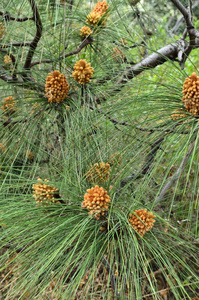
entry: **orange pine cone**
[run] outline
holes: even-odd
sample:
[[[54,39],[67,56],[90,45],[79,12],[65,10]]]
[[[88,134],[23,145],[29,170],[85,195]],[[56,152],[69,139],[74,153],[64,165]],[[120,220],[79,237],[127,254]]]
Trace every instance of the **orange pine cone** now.
[[[136,231],[142,236],[148,231],[151,230],[154,224],[155,220],[154,221],[155,215],[151,212],[147,212],[147,209],[138,209],[140,210],[135,210],[135,212],[130,214],[129,219],[130,224],[131,224]]]
[[[192,74],[192,75],[185,79],[183,86],[183,92],[182,90],[183,96],[182,101],[187,111],[194,115],[199,115],[199,75],[198,77],[194,71]]]
[[[54,73],[49,73],[46,80],[45,89],[46,95],[44,95],[48,98],[48,102],[54,102],[59,103],[63,101],[68,95],[69,88],[69,84],[67,81],[65,76],[59,71],[56,70],[52,72]]]
[[[86,208],[89,210],[89,214],[94,214],[96,219],[98,219],[101,217],[99,216],[104,216],[105,212],[107,211],[111,201],[111,199],[108,195],[106,190],[102,187],[99,187],[97,184],[96,186],[90,189],[88,189],[84,196],[84,200],[82,203],[82,208]]]
[[[75,81],[76,81],[83,85],[88,82],[90,82],[90,78],[92,78],[94,69],[90,66],[90,63],[87,63],[85,59],[80,59],[82,60],[77,61],[74,67],[74,72],[73,70],[72,75]]]

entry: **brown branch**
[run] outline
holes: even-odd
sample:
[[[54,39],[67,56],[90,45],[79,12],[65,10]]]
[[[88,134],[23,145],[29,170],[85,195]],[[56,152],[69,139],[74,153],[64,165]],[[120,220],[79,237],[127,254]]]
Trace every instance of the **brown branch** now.
[[[16,83],[14,84],[18,83],[20,86],[23,82],[23,80],[16,77],[13,78],[13,76],[8,75],[3,67],[0,65],[0,79],[4,80],[5,82]]]
[[[187,29],[189,29],[194,28],[193,24],[191,20],[191,17],[188,10],[185,8],[179,0],[171,0],[171,1],[177,8],[182,14],[184,17],[187,27]]]
[[[117,80],[116,86],[118,86],[116,90],[113,91],[120,91],[124,85],[128,82],[128,80],[133,78],[141,73],[146,70],[154,68],[157,66],[162,64],[169,60],[169,59],[174,60],[178,58],[178,54],[180,50],[181,46],[181,39],[173,43],[172,43],[158,50],[142,60],[131,67],[127,68],[124,73],[118,81]],[[199,40],[196,40],[195,44],[192,48],[198,48],[199,46]],[[184,41],[186,47],[187,46],[188,48],[188,42]]]
[[[88,105],[88,107],[92,110],[94,110],[101,114],[102,114],[108,118],[113,124],[120,125],[131,126],[131,124],[124,121],[120,121],[111,117],[110,117],[108,113],[104,113],[103,111],[96,109],[91,105]]]
[[[182,60],[180,63],[181,67],[184,68],[184,63],[185,65],[186,60],[196,44],[196,38],[199,38],[199,31],[196,30],[192,22],[192,17],[191,13],[192,11],[192,7],[190,7],[190,11],[182,5],[182,3],[178,0],[171,0],[172,2],[176,7],[182,14],[186,23],[187,31],[189,35],[189,42],[188,46],[184,52],[182,56]]]
[[[187,161],[189,158],[193,150],[195,145],[195,140],[189,147],[189,148],[183,160],[175,174],[169,178],[169,180],[166,184],[162,189],[158,197],[156,198],[155,203],[157,203],[161,201],[172,185],[174,183],[178,180],[180,176],[186,165]]]
[[[89,108],[90,109],[104,115],[106,117],[115,125],[119,125],[135,127],[134,128],[141,131],[152,132],[159,131],[166,134],[169,133],[187,134],[190,134],[190,132],[189,130],[185,131],[177,131],[172,128],[171,129],[167,128],[164,129],[162,126],[158,127],[150,128],[149,127],[135,126],[134,125],[129,123],[125,121],[120,121],[116,119],[111,117],[108,113],[106,113],[101,110],[100,110],[89,104],[88,106]],[[198,127],[193,131],[196,132],[199,128],[199,127]]]
[[[184,20],[184,16],[183,16],[179,19],[178,19],[176,23],[173,27],[172,29],[171,27],[171,33],[175,33],[174,34],[176,33],[183,22]],[[199,4],[199,0],[196,0],[193,4],[191,10],[192,10],[198,6]]]
[[[179,44],[180,43],[176,42],[165,46],[142,60],[131,67],[126,69],[126,71],[118,81],[116,85],[121,84],[125,84],[127,81],[127,79],[131,79],[138,75],[145,70],[154,68],[157,66],[162,64],[170,59],[172,59],[177,58],[178,50],[178,46]]]
[[[9,12],[6,11],[4,14],[1,10],[0,12],[0,16],[1,14],[5,20],[6,21],[12,21],[23,22],[29,20],[34,20],[34,17],[30,17],[18,18],[12,17]]]
[[[27,55],[25,63],[23,68],[26,70],[30,69],[31,61],[33,57],[35,51],[38,43],[42,35],[42,32],[43,28],[39,13],[37,8],[35,0],[29,0],[33,13],[33,19],[36,25],[36,34],[32,42],[31,42],[29,51]],[[24,73],[24,77],[26,78],[26,76]]]
[[[57,60],[61,60],[70,56],[77,54],[86,46],[91,43],[91,37],[87,36],[89,37],[85,38],[81,45],[78,47],[73,51],[67,53],[63,55],[59,56]],[[50,63],[55,61],[55,59],[47,59],[43,60],[35,61],[30,64],[30,68],[38,64],[45,63]]]
[[[3,48],[1,49],[6,48],[7,48],[15,46],[17,47],[30,46],[31,42],[15,42],[17,43],[2,44],[0,44],[0,48]]]

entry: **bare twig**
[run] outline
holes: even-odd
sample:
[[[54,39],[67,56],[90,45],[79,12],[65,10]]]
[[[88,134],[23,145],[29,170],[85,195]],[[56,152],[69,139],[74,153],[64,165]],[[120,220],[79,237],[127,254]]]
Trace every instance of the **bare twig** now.
[[[38,10],[36,4],[35,0],[29,0],[33,13],[33,18],[37,29],[36,34],[32,42],[31,42],[29,51],[27,55],[25,63],[23,68],[26,70],[30,69],[31,61],[38,43],[42,35],[42,28],[43,30],[42,24]],[[25,75],[24,77],[26,77]]]
[[[13,47],[13,46],[17,47],[30,46],[31,42],[15,42],[17,43],[2,44],[0,44],[0,48],[3,48],[1,49],[6,48]]]
[[[94,110],[101,114],[102,114],[108,118],[113,124],[120,125],[131,126],[131,124],[130,124],[125,121],[120,121],[111,117],[110,117],[108,113],[104,113],[104,112],[95,108],[91,105],[88,105],[88,107],[92,110]]]
[[[189,130],[185,131],[176,131],[174,126],[171,128],[163,128],[162,126],[158,127],[151,127],[153,128],[138,126],[134,126],[134,125],[129,123],[125,121],[121,121],[111,117],[109,114],[110,113],[106,113],[101,110],[100,110],[89,104],[88,106],[91,110],[96,111],[96,112],[101,114],[108,118],[114,125],[117,125],[130,126],[136,129],[141,131],[152,132],[159,131],[166,134],[169,133],[187,134],[190,134],[190,132]],[[198,127],[193,131],[195,132],[199,129]]]
[[[184,16],[182,17],[179,19],[178,19],[176,23],[171,30],[172,31],[170,32],[175,34],[178,30],[181,25],[184,21]],[[194,2],[191,9],[192,10],[198,6],[199,4],[199,0],[198,0]]]
[[[171,0],[171,1],[178,9],[182,14],[183,15],[188,28],[189,29],[194,28],[193,24],[191,20],[191,17],[188,10],[185,8],[179,0]]]
[[[34,17],[30,17],[18,18],[12,17],[9,12],[6,11],[4,14],[1,10],[0,12],[0,16],[1,14],[5,20],[6,21],[12,21],[23,22],[29,20],[34,20]]]
[[[4,80],[6,82],[14,83],[18,83],[20,86],[23,82],[23,80],[16,77],[13,78],[13,76],[8,75],[4,68],[0,65],[0,79]]]
[[[143,177],[141,176],[149,173],[150,168],[156,156],[157,152],[160,148],[162,143],[163,142],[166,135],[165,133],[164,136],[155,141],[151,146],[151,150],[147,156],[145,160],[144,166],[142,168],[137,174],[133,174],[128,176],[121,181],[120,186],[121,187],[123,187],[130,182],[130,180],[134,179],[135,180]]]
[[[196,43],[196,38],[198,38],[199,36],[199,31],[196,30],[192,22],[192,7],[189,8],[189,10],[183,6],[181,2],[178,0],[171,0],[172,2],[182,14],[185,20],[188,34],[189,36],[189,42],[188,46],[185,50],[182,56],[182,59],[180,63],[182,68],[183,68],[186,60],[189,55],[193,49]],[[191,1],[190,4],[191,5],[192,5]]]
[[[109,263],[105,257],[103,257],[102,262],[106,269],[109,275],[110,275],[111,285],[114,292],[114,295],[119,296],[119,291],[118,293],[115,281],[115,277],[112,269],[111,268]]]
[[[57,59],[58,61],[73,55],[77,54],[86,46],[91,43],[91,39],[88,35],[88,37],[84,39],[84,40],[79,47],[78,47],[73,51],[67,53],[58,57]],[[46,63],[50,63],[55,61],[55,59],[47,59],[43,60],[35,61],[30,64],[30,68],[31,68],[36,65],[39,64]]]
[[[116,85],[121,84],[126,84],[128,80],[133,78],[141,73],[147,69],[151,69],[156,67],[157,66],[162,64],[170,59],[172,59],[177,58],[179,42],[175,42],[164,47],[153,53],[131,67],[127,68],[125,72],[118,81]]]
[[[157,203],[161,201],[165,195],[172,185],[172,184],[176,182],[180,176],[186,165],[187,161],[189,158],[193,150],[195,145],[195,140],[189,147],[189,148],[183,160],[175,174],[169,178],[169,180],[166,184],[162,189],[158,197],[156,198],[155,203]]]

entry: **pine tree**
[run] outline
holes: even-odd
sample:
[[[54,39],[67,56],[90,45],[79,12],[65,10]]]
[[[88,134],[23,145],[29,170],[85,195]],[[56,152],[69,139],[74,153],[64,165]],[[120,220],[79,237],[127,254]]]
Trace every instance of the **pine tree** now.
[[[198,207],[199,183],[199,72],[197,68],[199,40],[197,2],[186,4],[177,0],[166,2],[122,1],[114,0],[92,1],[42,0],[10,1],[2,0],[0,11],[0,87],[1,91],[0,178],[1,185],[0,216],[1,235],[0,244],[1,257],[0,272],[2,278],[0,299],[154,299],[196,299],[198,294],[198,244],[199,240]]]

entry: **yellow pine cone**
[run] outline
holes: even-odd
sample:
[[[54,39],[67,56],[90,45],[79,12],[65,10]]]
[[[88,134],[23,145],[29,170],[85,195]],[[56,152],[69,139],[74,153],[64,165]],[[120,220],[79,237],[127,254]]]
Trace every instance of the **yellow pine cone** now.
[[[155,215],[151,212],[147,212],[147,209],[138,209],[140,210],[135,210],[135,212],[130,214],[129,217],[129,221],[130,223],[137,232],[142,236],[148,231],[151,230],[154,224],[155,220],[154,221]]]
[[[90,27],[86,26],[83,26],[80,31],[80,35],[86,37],[91,34],[92,34],[92,29],[91,31]]]
[[[5,112],[9,114],[13,114],[17,109],[16,103],[12,96],[8,96],[10,97],[6,97],[1,107],[1,109]]]
[[[88,15],[87,16],[87,21],[86,21],[89,25],[93,25],[93,26],[97,25],[97,24],[101,17],[101,14],[96,12],[92,12]]]
[[[93,11],[96,12],[97,12],[103,15],[107,10],[108,9],[108,5],[106,1],[106,0],[101,1],[103,2],[98,1],[96,5],[94,6]]]
[[[102,20],[100,23],[99,21],[105,13],[107,11],[108,7],[108,5],[105,0],[101,2],[99,0],[98,2],[93,9],[93,10],[87,17],[87,23],[94,26],[99,22],[99,24],[104,23],[105,25],[106,20]]]
[[[90,82],[90,78],[92,78],[94,69],[90,66],[90,63],[87,63],[85,59],[80,59],[82,60],[77,61],[74,67],[74,72],[73,70],[72,75],[75,81],[79,82],[79,83],[84,85],[85,83]]]
[[[68,95],[69,88],[69,84],[67,81],[65,76],[59,71],[56,70],[52,72],[54,73],[49,73],[46,80],[45,89],[46,95],[44,95],[48,98],[48,102],[52,103],[53,102],[59,103],[63,101]]]
[[[185,79],[183,86],[183,92],[182,90],[183,96],[182,101],[187,111],[194,115],[199,115],[199,75],[198,77],[194,71],[192,74],[192,75]]]
[[[5,64],[9,64],[9,66],[12,62],[12,60],[10,56],[9,55],[5,55],[4,58],[4,62]]]
[[[104,216],[105,213],[108,209],[111,199],[107,194],[107,192],[103,187],[99,187],[97,184],[96,186],[90,189],[88,189],[84,196],[84,200],[82,203],[82,208],[85,208],[89,210],[89,214],[94,214],[96,219],[98,219],[101,217],[99,216]]]
[[[102,162],[100,163],[96,163],[92,166],[90,168],[86,174],[85,174],[88,181],[92,183],[103,183],[103,182],[108,180],[110,175],[110,164]]]
[[[60,197],[58,189],[53,186],[51,186],[47,184],[41,182],[42,180],[41,178],[37,178],[38,182],[32,186],[33,190],[33,196],[35,199],[37,204],[47,205],[49,204],[58,203],[60,202],[56,199],[56,195],[59,195]],[[47,178],[43,181],[48,182]]]

